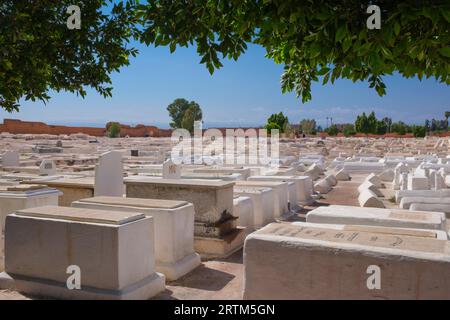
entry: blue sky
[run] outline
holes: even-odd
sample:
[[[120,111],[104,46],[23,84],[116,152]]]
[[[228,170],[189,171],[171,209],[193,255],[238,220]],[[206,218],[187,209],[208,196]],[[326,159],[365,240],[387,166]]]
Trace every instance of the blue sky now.
[[[69,93],[51,94],[52,98],[46,106],[40,102],[23,102],[20,113],[9,113],[1,111],[0,117],[45,122],[55,124],[72,124],[103,125],[110,120],[131,124],[143,123],[167,127],[169,118],[166,108],[175,98],[184,98],[198,102],[202,108],[206,125],[235,126],[261,125],[271,113],[282,111],[289,117],[291,123],[297,123],[304,118],[315,118],[321,126],[326,124],[326,117],[333,117],[333,123],[353,122],[357,114],[374,110],[378,117],[390,116],[395,121],[401,120],[410,123],[423,123],[424,119],[443,118],[443,113],[450,110],[450,88],[433,80],[405,79],[399,76],[386,77],[387,95],[380,97],[365,83],[355,83],[345,80],[339,80],[333,85],[322,86],[321,83],[314,83],[312,90],[313,100],[303,105],[292,93],[282,95],[279,82],[283,67],[265,58],[265,50],[257,46],[250,46],[248,51],[236,62],[225,60],[223,68],[210,75],[204,66],[199,64],[200,59],[196,53],[195,48],[181,48],[171,55],[166,47],[153,48],[138,45],[141,54],[130,65],[112,76],[114,89],[112,98],[105,99],[92,90],[85,99]]]

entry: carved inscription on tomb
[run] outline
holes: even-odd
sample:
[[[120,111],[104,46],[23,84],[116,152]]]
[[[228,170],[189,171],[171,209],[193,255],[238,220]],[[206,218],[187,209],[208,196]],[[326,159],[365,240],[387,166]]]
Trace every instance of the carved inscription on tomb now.
[[[285,225],[277,225],[275,224],[257,232],[257,234],[266,234],[303,239],[327,241],[337,243],[348,243],[367,246],[406,250],[440,253],[445,253],[446,241],[426,237],[408,236],[401,233],[397,234],[391,234],[371,232],[356,231],[338,230],[313,227],[308,227]]]

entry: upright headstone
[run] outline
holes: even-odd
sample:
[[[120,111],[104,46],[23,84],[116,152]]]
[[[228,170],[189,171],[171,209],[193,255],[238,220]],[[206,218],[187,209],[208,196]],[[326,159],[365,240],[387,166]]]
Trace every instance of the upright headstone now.
[[[95,185],[94,196],[123,196],[124,192],[123,175],[123,169],[122,154],[117,151],[111,151],[101,155],[99,159],[99,163],[95,166]]]
[[[166,161],[165,161],[163,165],[163,178],[166,179],[180,179],[181,177],[181,166],[176,164],[171,160],[170,159]]]
[[[6,151],[2,156],[2,166],[5,167],[17,167],[20,165],[19,156],[18,152],[16,151]]]
[[[56,166],[53,160],[45,159],[41,162],[41,163],[39,167],[39,174],[42,175],[55,175],[56,173]]]
[[[401,174],[401,178],[400,182],[401,180],[400,190],[407,190],[408,188],[408,173],[403,173]]]

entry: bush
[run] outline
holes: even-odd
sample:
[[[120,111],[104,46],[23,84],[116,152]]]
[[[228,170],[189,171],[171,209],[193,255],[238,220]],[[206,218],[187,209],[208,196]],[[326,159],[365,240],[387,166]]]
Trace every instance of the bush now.
[[[424,126],[414,126],[413,125],[412,130],[414,137],[420,137],[422,138],[426,136],[426,127]]]
[[[336,125],[332,125],[326,129],[326,133],[327,132],[329,136],[336,136],[339,132],[339,131]]]
[[[344,136],[346,136],[346,137],[355,135],[356,133],[354,126],[350,124],[344,126],[343,131]]]
[[[112,122],[114,123],[109,123],[107,126],[107,134],[109,138],[116,138],[120,136],[120,124],[116,122]]]

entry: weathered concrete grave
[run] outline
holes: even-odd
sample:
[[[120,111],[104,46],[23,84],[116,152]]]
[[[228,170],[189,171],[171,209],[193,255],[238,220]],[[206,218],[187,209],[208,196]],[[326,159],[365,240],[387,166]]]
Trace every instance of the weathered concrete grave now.
[[[39,296],[44,296],[62,299],[148,299],[165,289],[165,276],[155,272],[153,218],[137,213],[48,206],[21,210],[8,216],[6,220],[5,252],[6,273],[14,279],[14,286],[17,291]],[[67,283],[70,276],[67,272],[68,267],[79,268],[80,289],[69,290]]]
[[[0,187],[0,272],[4,270],[4,236],[6,215],[14,213],[17,210],[35,207],[51,205],[57,205],[60,193],[58,190],[39,185],[18,185],[16,186],[4,186]]]
[[[169,281],[175,280],[183,276],[200,265],[200,256],[194,252],[194,206],[190,203],[183,201],[114,197],[102,197],[88,198],[73,202],[71,207],[115,211],[119,211],[133,213],[143,213],[147,216],[151,216],[154,220],[155,246],[156,271],[163,273]]]
[[[260,181],[254,180],[256,181],[236,181],[235,186],[261,187],[265,187],[273,189],[274,203],[274,217],[277,218],[289,213],[288,184],[287,182],[265,181]]]
[[[250,181],[273,181],[290,182],[294,182],[295,186],[291,187],[289,190],[289,195],[290,209],[297,209],[299,204],[303,205],[310,204],[315,201],[311,197],[313,193],[313,186],[312,179],[307,176],[252,176],[247,179]]]
[[[19,153],[16,151],[6,151],[2,156],[2,167],[18,167],[20,164],[19,157]]]
[[[392,227],[413,228],[426,229],[445,230],[446,224],[445,214],[440,212],[419,212],[396,209],[364,208],[349,206],[332,205],[327,207],[319,207],[309,212],[306,216],[306,221],[314,223],[344,224],[361,225],[368,225]]]
[[[233,214],[233,182],[228,182],[208,180],[172,179],[132,178],[125,179],[127,197],[136,198],[177,200],[187,201],[194,204],[195,212],[195,218],[194,239],[195,251],[206,257],[210,257],[227,256],[242,247],[245,234],[245,229],[236,227],[237,218]]]
[[[285,299],[381,299],[450,299],[450,243],[445,240],[415,235],[380,233],[372,229],[364,230],[363,226],[355,230],[339,230],[323,227],[300,226],[273,223],[248,236],[244,248],[244,299],[256,300]],[[379,271],[379,283],[370,279],[374,269]]]
[[[39,184],[45,185],[52,188],[58,189],[62,193],[59,198],[58,204],[61,206],[70,207],[72,202],[85,198],[89,198],[94,196],[94,191],[95,187],[93,178],[60,178],[62,179],[46,180],[39,180]]]
[[[56,173],[56,166],[54,161],[53,160],[45,159],[43,159],[39,167],[39,174],[42,175],[48,175],[48,176],[57,174]]]
[[[251,198],[253,203],[253,223],[250,228],[253,229],[257,229],[262,227],[274,221],[274,212],[273,208],[274,200],[274,193],[272,189],[266,187],[246,186],[234,186],[234,194],[240,196],[245,196]]]

